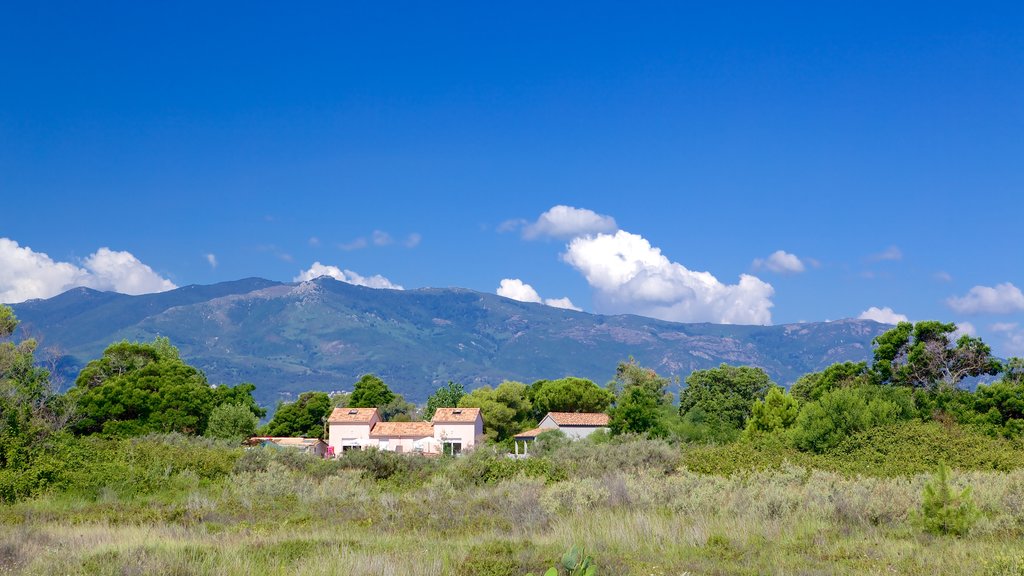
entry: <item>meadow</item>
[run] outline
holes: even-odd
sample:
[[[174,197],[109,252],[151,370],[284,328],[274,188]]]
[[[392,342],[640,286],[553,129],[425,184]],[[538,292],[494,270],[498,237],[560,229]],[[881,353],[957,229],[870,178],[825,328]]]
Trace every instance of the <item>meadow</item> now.
[[[630,436],[540,446],[536,458],[511,461],[498,448],[483,448],[462,458],[429,458],[372,451],[326,461],[287,451],[239,449],[226,442],[174,435],[118,440],[72,438],[34,473],[50,474],[49,487],[0,507],[0,574],[180,574],[521,575],[542,573],[571,545],[583,546],[602,574],[645,575],[712,574],[1024,574],[1024,451],[1008,441],[983,440],[967,431],[928,424],[896,436],[897,450],[920,445],[917,456],[887,467],[878,453],[850,449],[806,458],[773,442],[696,446]],[[917,517],[934,460],[953,456],[951,482],[956,490],[969,485],[978,514],[965,536],[934,535],[923,530]]]

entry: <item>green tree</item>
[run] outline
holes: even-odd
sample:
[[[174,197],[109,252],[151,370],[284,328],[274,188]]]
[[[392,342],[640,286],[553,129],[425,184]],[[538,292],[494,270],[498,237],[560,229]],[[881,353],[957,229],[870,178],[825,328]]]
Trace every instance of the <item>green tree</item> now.
[[[936,390],[940,388],[955,388],[964,378],[998,374],[1002,369],[1002,364],[992,355],[989,347],[979,338],[963,335],[953,343],[951,339],[957,329],[955,324],[932,321],[924,321],[916,323],[901,322],[894,328],[876,337],[873,342],[875,346],[872,369],[882,383]]]
[[[447,385],[439,387],[428,399],[423,415],[423,418],[428,421],[431,420],[437,408],[446,407],[457,407],[458,403],[466,393],[462,384],[449,381]]]
[[[532,419],[532,407],[527,394],[527,385],[513,381],[505,381],[495,388],[485,386],[475,389],[461,398],[458,403],[458,407],[480,407],[485,429],[485,434],[494,441],[502,441],[535,424],[536,421]]]
[[[610,385],[613,395],[618,395],[631,387],[643,387],[652,393],[658,400],[658,404],[672,404],[672,395],[666,390],[670,380],[659,375],[652,369],[641,366],[631,357],[628,362],[618,362],[615,378]]]
[[[221,404],[211,411],[208,424],[204,435],[209,437],[236,440],[241,440],[254,435],[258,425],[258,419],[249,406],[241,404]]]
[[[372,374],[366,374],[357,381],[349,398],[348,407],[359,408],[382,407],[395,400],[395,395],[385,383],[378,377]]]
[[[244,404],[255,414],[263,413],[251,397],[252,384],[244,384],[236,389],[227,387],[211,388],[202,372],[182,361],[177,349],[166,338],[158,338],[150,343],[130,343],[125,341],[108,346],[101,358],[92,361],[82,370],[69,394],[76,400],[79,419],[74,426],[76,433],[100,433],[118,436],[140,435],[153,432],[178,432],[188,434],[198,434],[206,429],[210,413],[221,402]]]
[[[568,377],[556,380],[542,380],[531,386],[534,415],[539,419],[549,412],[606,412],[614,399],[613,393],[600,387],[590,380],[576,377]]]
[[[661,424],[659,407],[661,399],[656,393],[646,386],[628,386],[620,395],[616,402],[616,406],[612,409],[609,425],[611,432],[616,435],[628,433],[648,434],[654,436],[662,436],[665,432]]]
[[[772,386],[764,399],[755,401],[752,407],[752,413],[747,422],[746,430],[748,434],[761,433],[770,433],[790,428],[796,421],[799,411],[799,402],[790,394],[780,387]]]
[[[36,366],[34,354],[36,347],[36,341],[29,339],[16,343],[11,339],[19,323],[9,307],[0,305],[0,468],[23,468],[51,435],[63,429],[73,412],[73,405],[67,397],[56,394],[51,385],[49,372]]]
[[[684,416],[691,410],[699,409],[706,414],[713,414],[737,430],[742,430],[756,400],[764,399],[770,387],[774,386],[769,377],[762,369],[748,366],[735,367],[723,363],[717,368],[693,371],[686,379],[687,387],[681,392],[679,412]]]
[[[832,364],[821,372],[810,373],[800,377],[790,388],[790,393],[801,402],[809,402],[817,400],[825,393],[837,388],[857,386],[872,383],[872,375],[866,362],[844,362]]]
[[[926,532],[937,535],[963,536],[967,534],[981,515],[973,500],[970,486],[966,487],[958,493],[954,491],[950,481],[948,467],[944,464],[939,467],[933,478],[924,486],[921,508],[914,517]]]
[[[416,406],[405,400],[403,395],[399,394],[394,394],[392,400],[382,406],[378,406],[379,411],[382,419],[386,421],[411,421],[412,417],[416,411]]]
[[[326,420],[332,408],[332,404],[329,395],[323,392],[310,391],[302,393],[296,401],[291,403],[283,403],[279,405],[271,420],[264,428],[262,433],[267,436],[290,437],[301,437],[322,438],[324,434],[324,428]]]
[[[911,419],[916,415],[912,392],[905,388],[871,385],[854,388],[839,388],[826,393],[818,400],[802,405],[792,432],[794,443],[799,449],[821,453],[837,445],[848,436],[873,427]]]

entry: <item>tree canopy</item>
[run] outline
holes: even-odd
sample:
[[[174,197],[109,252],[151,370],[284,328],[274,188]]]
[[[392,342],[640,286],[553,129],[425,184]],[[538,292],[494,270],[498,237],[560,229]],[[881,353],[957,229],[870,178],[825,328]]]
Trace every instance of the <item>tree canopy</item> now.
[[[78,419],[73,428],[78,434],[101,433],[118,436],[132,436],[155,432],[177,432],[197,435],[205,431],[210,414],[215,407],[223,403],[242,404],[258,417],[266,413],[252,399],[253,384],[245,384],[235,387],[211,387],[201,371],[185,363],[168,339],[158,337],[151,343],[121,342],[109,346],[100,358],[92,361],[82,370],[69,394],[76,402]]]
[[[963,335],[953,342],[952,338],[957,331],[956,324],[934,321],[924,321],[916,323],[903,322],[874,339],[875,348],[872,368],[882,383],[929,389],[943,388],[955,388],[964,378],[998,374],[1002,369],[1002,365],[991,353],[990,348],[979,338]]]
[[[484,421],[485,432],[492,440],[502,441],[537,423],[532,418],[532,406],[527,394],[527,385],[520,382],[506,381],[492,389],[489,385],[478,388],[463,396],[458,403],[458,407],[477,407],[481,409],[481,414]]]
[[[348,406],[358,408],[383,407],[395,399],[395,395],[385,383],[382,379],[372,374],[366,374],[357,381],[351,394],[348,399]]]
[[[712,414],[722,421],[737,429],[742,429],[751,414],[753,403],[764,398],[773,384],[763,369],[746,366],[733,366],[722,364],[717,368],[693,371],[686,379],[687,386],[680,394],[679,414],[684,415],[693,410],[699,410],[706,414]]]
[[[29,339],[16,343],[11,339],[19,323],[9,307],[0,305],[0,469],[24,465],[30,457],[31,451],[39,446],[41,441],[63,428],[73,412],[72,403],[65,397],[56,394],[52,388],[48,371],[35,365],[36,341]]]
[[[423,415],[423,418],[428,421],[431,420],[438,407],[456,407],[461,399],[466,393],[462,384],[449,381],[447,385],[439,387],[428,399]]]
[[[542,380],[531,385],[530,389],[533,406],[534,414],[538,419],[548,412],[606,412],[614,399],[613,394],[587,379],[574,377],[567,377],[556,380]]]
[[[302,393],[295,402],[280,404],[274,413],[272,419],[261,432],[268,436],[323,438],[326,420],[333,406],[330,398],[327,393],[312,391]]]

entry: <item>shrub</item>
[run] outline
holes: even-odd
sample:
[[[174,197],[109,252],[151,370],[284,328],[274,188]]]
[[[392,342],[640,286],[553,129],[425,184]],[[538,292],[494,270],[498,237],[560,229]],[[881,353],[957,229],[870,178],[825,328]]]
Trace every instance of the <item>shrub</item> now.
[[[956,494],[950,484],[948,467],[944,463],[938,469],[933,479],[924,486],[921,508],[915,518],[926,532],[938,535],[964,536],[968,533],[980,515],[971,495],[971,490],[969,486]]]

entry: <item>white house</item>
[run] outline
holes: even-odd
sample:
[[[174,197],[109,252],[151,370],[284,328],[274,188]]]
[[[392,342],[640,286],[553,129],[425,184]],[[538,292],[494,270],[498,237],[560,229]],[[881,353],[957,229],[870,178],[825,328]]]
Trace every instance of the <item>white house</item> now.
[[[528,450],[527,445],[543,432],[554,430],[560,430],[569,438],[574,440],[587,437],[595,431],[601,429],[607,430],[609,422],[609,415],[602,413],[583,413],[549,412],[540,422],[536,428],[522,432],[514,436],[515,454],[520,454],[520,445],[524,455]]]
[[[483,419],[479,408],[437,408],[431,422],[434,429],[434,436],[442,445],[443,453],[457,454],[465,450],[471,450],[483,438]]]
[[[414,452],[428,454],[457,454],[473,448],[481,441],[483,434],[483,421],[479,408],[439,408],[430,422],[382,422],[377,408],[335,408],[328,419],[328,453],[335,455],[347,450],[371,447],[379,449],[405,453]]]

